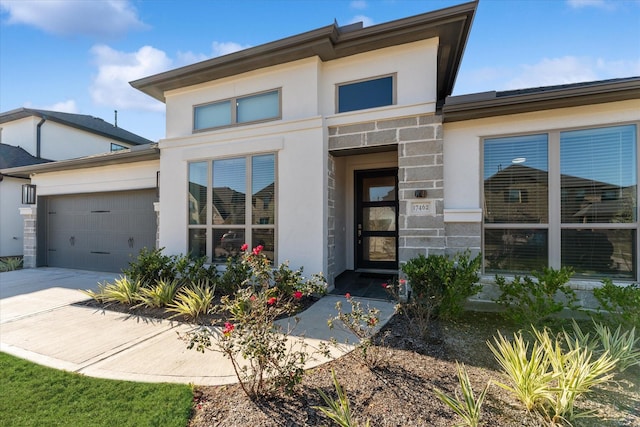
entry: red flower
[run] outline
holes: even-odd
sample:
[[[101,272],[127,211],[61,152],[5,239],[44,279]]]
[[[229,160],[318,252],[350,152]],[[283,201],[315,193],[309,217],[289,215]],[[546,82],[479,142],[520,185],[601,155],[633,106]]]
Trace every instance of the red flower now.
[[[253,249],[253,254],[255,255],[259,255],[260,253],[264,248],[262,245],[259,245]]]
[[[246,251],[248,248],[248,244],[246,243],[242,245],[240,249],[242,250],[240,251]]]
[[[400,279],[399,282],[402,286],[403,285],[406,283],[406,280],[404,279]]]
[[[380,285],[385,289],[386,289],[390,286],[386,283],[384,283]]]
[[[223,329],[223,333],[225,336],[229,336],[231,333],[235,328],[235,327],[232,323],[226,322],[225,324],[225,328]]]
[[[255,295],[251,295],[250,298],[251,301],[255,301],[256,300],[256,296]]]
[[[293,293],[293,297],[296,299],[301,299],[303,295],[304,294],[300,291],[296,291]]]
[[[371,326],[375,326],[377,324],[378,320],[378,319],[374,317],[370,317],[367,322],[368,325]]]
[[[270,305],[274,305],[276,303],[277,299],[276,297],[272,297],[268,299],[267,304]]]
[[[346,299],[351,299],[351,295],[350,293],[346,293],[345,296]]]

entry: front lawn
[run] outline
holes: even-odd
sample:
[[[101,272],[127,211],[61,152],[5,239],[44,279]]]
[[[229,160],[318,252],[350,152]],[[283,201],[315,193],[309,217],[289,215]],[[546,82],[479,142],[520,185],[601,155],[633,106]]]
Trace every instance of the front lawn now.
[[[14,357],[5,353],[0,353],[0,426],[43,426],[47,425],[64,426],[175,426],[184,427],[188,422],[191,413],[193,394],[188,385],[168,384],[154,384],[98,379],[45,367]]]

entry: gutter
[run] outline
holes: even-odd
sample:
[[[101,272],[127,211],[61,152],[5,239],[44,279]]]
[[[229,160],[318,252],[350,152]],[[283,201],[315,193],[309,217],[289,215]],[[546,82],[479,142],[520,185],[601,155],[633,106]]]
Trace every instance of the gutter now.
[[[42,125],[46,122],[48,116],[44,115],[43,115],[41,120],[37,125],[37,131],[36,152],[36,158],[40,159],[41,157],[41,129]]]
[[[149,160],[158,160],[160,157],[160,151],[157,143],[134,146],[129,149],[86,157],[38,164],[4,169],[0,170],[0,173],[6,176],[13,175],[18,178],[29,178],[32,174],[68,170],[81,169],[118,164],[123,164]]]

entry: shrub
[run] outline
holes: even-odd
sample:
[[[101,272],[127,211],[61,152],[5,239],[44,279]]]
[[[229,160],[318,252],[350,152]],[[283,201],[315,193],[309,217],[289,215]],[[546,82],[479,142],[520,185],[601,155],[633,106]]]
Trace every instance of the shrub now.
[[[247,263],[236,257],[228,257],[226,264],[226,268],[217,281],[217,289],[220,294],[225,295],[232,295],[244,286],[251,276],[250,265]]]
[[[306,347],[301,337],[293,346],[287,341],[291,330],[284,331],[282,327],[275,323],[276,319],[292,312],[295,300],[304,296],[303,291],[297,291],[291,296],[279,295],[277,288],[272,286],[274,282],[274,275],[270,262],[262,252],[262,245],[248,251],[245,243],[237,270],[244,278],[242,282],[235,284],[239,289],[231,295],[226,295],[221,298],[220,309],[229,312],[229,320],[223,328],[202,328],[187,335],[188,348],[195,348],[203,353],[207,349],[221,352],[230,360],[243,391],[252,399],[260,398],[273,389],[281,388],[289,394],[301,380],[304,373],[304,365],[307,359]],[[297,283],[295,289],[311,289],[315,286]]]
[[[185,286],[177,293],[173,302],[167,305],[167,312],[176,313],[169,318],[174,318],[180,316],[184,316],[196,322],[201,315],[208,314],[212,308],[215,295],[215,287],[210,286],[205,282],[201,282],[190,286]]]
[[[616,370],[622,372],[633,365],[640,364],[640,350],[635,349],[640,341],[640,338],[635,339],[635,328],[623,332],[620,324],[613,333],[608,326],[594,322],[594,328],[595,332],[593,340],[590,337],[590,333],[584,333],[576,322],[573,320],[573,327],[574,335],[572,336],[565,332],[565,339],[571,350],[581,346],[590,350],[600,355],[606,352],[616,361]]]
[[[640,283],[635,283],[624,286],[615,285],[610,279],[604,279],[602,287],[594,289],[593,294],[600,304],[599,313],[600,320],[622,325],[628,329],[634,327],[640,330]]]
[[[615,361],[606,351],[594,360],[592,350],[581,343],[586,336],[572,340],[568,350],[563,349],[563,342],[558,338],[552,339],[547,330],[539,331],[533,326],[533,332],[536,340],[529,357],[529,344],[525,342],[520,332],[514,335],[513,344],[499,334],[499,338],[494,338],[496,346],[487,343],[510,381],[511,386],[496,383],[502,387],[515,393],[529,411],[536,410],[553,425],[566,421],[571,422],[576,418],[588,415],[588,413],[574,414],[574,405],[577,398],[588,392],[595,386],[610,380],[613,376],[609,373],[615,368]]]
[[[513,281],[509,282],[502,276],[496,275],[496,282],[502,294],[494,301],[506,308],[505,313],[506,317],[521,325],[538,324],[547,319],[553,314],[557,313],[566,308],[575,309],[577,298],[575,293],[567,284],[573,274],[573,269],[563,266],[559,271],[552,268],[545,268],[540,272],[533,271],[532,275],[536,280],[528,276],[515,276]]]
[[[481,289],[481,285],[477,284],[479,277],[478,272],[481,261],[480,255],[471,259],[469,251],[457,254],[452,258],[442,255],[432,255],[428,257],[420,256],[412,259],[402,266],[402,270],[409,280],[412,291],[411,296],[419,305],[427,307],[433,315],[443,318],[454,318],[462,312],[464,302],[471,296],[475,294]]]
[[[129,277],[134,281],[138,281],[145,285],[153,285],[158,280],[172,280],[176,278],[176,272],[174,264],[174,259],[170,256],[162,254],[164,248],[152,249],[143,248],[139,253],[137,257],[134,261],[129,262],[129,267],[123,270],[123,274]]]
[[[171,259],[176,276],[182,284],[197,283],[205,283],[211,286],[217,282],[218,274],[215,264],[211,264],[207,268],[206,264],[207,260],[206,256],[197,258],[195,258],[190,255],[181,255],[171,257]]]
[[[17,269],[21,268],[23,262],[23,258],[19,257],[7,257],[0,260],[0,272],[4,272],[17,270]]]
[[[318,393],[325,402],[327,406],[314,406],[313,408],[318,410],[335,422],[338,426],[345,427],[356,427],[358,426],[353,419],[349,400],[344,390],[337,380],[334,369],[331,370],[333,383],[337,396],[337,400],[330,397],[320,389],[316,389]],[[369,427],[371,421],[367,420],[364,427]]]
[[[529,343],[525,341],[521,333],[514,334],[514,340],[510,342],[498,332],[498,338],[494,337],[495,346],[488,342],[489,347],[504,372],[510,380],[510,386],[499,382],[497,384],[503,388],[512,392],[524,405],[529,412],[550,398],[549,384],[554,375],[549,371],[550,361],[542,346],[538,342],[534,342],[533,349],[529,353]]]
[[[157,308],[164,307],[172,303],[180,286],[180,282],[176,279],[171,280],[159,279],[154,286],[143,287],[139,289],[138,300],[140,305]]]
[[[487,383],[482,392],[476,398],[473,392],[466,368],[462,365],[456,363],[459,382],[462,392],[462,398],[459,397],[457,391],[453,398],[443,393],[442,391],[435,389],[436,396],[447,405],[456,413],[463,418],[464,424],[470,427],[478,427],[480,419],[480,410],[490,383]]]
[[[327,324],[331,330],[335,327],[336,322],[340,322],[347,330],[357,337],[358,341],[355,345],[355,351],[365,365],[372,369],[380,365],[384,358],[384,353],[382,348],[375,345],[372,339],[378,330],[379,318],[379,310],[368,306],[365,310],[362,306],[361,302],[355,300],[347,292],[346,297],[347,302],[352,306],[349,312],[342,311],[342,301],[337,301],[335,307],[338,313],[337,316],[329,318]],[[333,341],[335,345],[339,345],[334,339]]]
[[[111,283],[106,282],[98,285],[98,291],[88,290],[81,291],[100,303],[110,303],[114,302],[118,303],[132,305],[139,299],[140,281],[130,279],[126,276],[122,276]]]

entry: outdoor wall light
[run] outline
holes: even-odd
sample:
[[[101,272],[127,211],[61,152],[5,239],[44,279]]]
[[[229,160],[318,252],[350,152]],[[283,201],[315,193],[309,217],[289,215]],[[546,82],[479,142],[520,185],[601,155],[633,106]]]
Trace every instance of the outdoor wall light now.
[[[23,184],[22,187],[22,204],[24,204],[31,205],[36,204],[36,185],[32,184]]]

